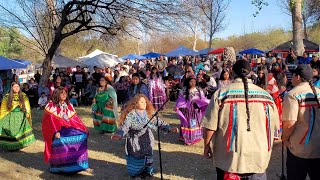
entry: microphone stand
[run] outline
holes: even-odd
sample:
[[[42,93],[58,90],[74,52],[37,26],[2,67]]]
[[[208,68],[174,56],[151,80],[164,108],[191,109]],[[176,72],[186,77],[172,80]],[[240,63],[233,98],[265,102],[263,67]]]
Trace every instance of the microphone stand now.
[[[281,173],[280,180],[287,180],[287,179],[284,172],[284,163],[285,165],[284,158],[284,147],[285,149],[284,145],[285,146],[282,140],[282,168]]]
[[[151,122],[154,117],[156,117],[157,123],[157,129],[158,133],[157,131],[158,142],[159,156],[160,166],[161,180],[163,180],[162,162],[161,149],[160,132],[159,119],[158,114],[161,109],[163,109],[164,105],[169,101],[171,97],[174,93],[175,91],[176,93],[177,89],[174,89],[169,95],[169,96],[159,109],[157,110],[149,120],[144,126],[143,128],[147,128],[145,127]]]

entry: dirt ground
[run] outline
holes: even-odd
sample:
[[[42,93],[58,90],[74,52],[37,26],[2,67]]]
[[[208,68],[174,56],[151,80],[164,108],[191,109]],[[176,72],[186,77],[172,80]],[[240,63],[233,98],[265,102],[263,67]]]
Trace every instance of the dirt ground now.
[[[8,152],[0,149],[0,160],[1,164],[0,173],[0,179],[76,179],[130,179],[126,170],[124,148],[124,140],[120,141],[110,141],[111,134],[101,134],[95,131],[90,116],[90,107],[80,107],[75,109],[88,128],[90,132],[88,143],[89,153],[89,163],[90,169],[75,175],[59,175],[49,173],[48,169],[49,165],[44,163],[43,156],[44,144],[41,131],[42,110],[33,110],[33,125],[34,131],[37,141],[28,147],[16,152]],[[203,141],[191,146],[187,146],[178,140],[178,135],[171,133],[166,134],[161,133],[162,160],[164,179],[188,179],[211,180],[215,179],[215,172],[212,160],[205,159],[202,155],[203,149]],[[281,172],[281,143],[278,142],[274,145],[271,162],[267,171],[268,179],[273,180],[278,180]],[[162,113],[162,117],[174,127],[179,127],[179,122],[177,115],[172,110],[175,102],[169,102],[166,110]],[[158,143],[156,143],[154,152],[155,156],[155,160],[154,165],[157,171],[159,172]],[[155,177],[148,179],[160,179],[160,172],[156,173]]]

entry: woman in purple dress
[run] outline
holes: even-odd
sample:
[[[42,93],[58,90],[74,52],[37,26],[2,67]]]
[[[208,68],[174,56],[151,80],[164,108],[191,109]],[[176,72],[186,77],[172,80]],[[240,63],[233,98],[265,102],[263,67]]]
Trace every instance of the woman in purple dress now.
[[[150,100],[156,110],[159,110],[163,104],[166,100],[166,96],[164,82],[162,78],[158,72],[157,73],[157,68],[153,67],[151,70],[151,73],[148,81],[149,89],[150,95],[149,93]],[[161,110],[163,110],[162,108]]]
[[[184,141],[186,145],[191,145],[196,143],[203,138],[202,129],[200,125],[205,111],[209,103],[209,101],[205,96],[203,92],[200,88],[196,87],[196,79],[192,75],[187,81],[186,87],[181,90],[178,98],[176,104],[175,110],[178,114],[180,118],[181,123],[180,127],[181,127],[180,139]]]

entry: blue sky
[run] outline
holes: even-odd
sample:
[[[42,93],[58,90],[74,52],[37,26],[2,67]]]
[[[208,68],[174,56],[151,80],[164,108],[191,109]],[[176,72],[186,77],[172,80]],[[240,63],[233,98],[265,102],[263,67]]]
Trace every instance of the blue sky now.
[[[254,5],[251,4],[251,0],[232,0],[230,4],[226,13],[226,20],[225,22],[227,25],[226,29],[216,35],[216,38],[225,38],[232,35],[239,35],[247,33],[265,31],[272,28],[282,28],[286,30],[291,29],[291,18],[289,15],[285,14],[283,10],[279,6],[279,0],[267,0],[269,4],[268,6],[264,6],[256,18],[253,15],[257,9]]]

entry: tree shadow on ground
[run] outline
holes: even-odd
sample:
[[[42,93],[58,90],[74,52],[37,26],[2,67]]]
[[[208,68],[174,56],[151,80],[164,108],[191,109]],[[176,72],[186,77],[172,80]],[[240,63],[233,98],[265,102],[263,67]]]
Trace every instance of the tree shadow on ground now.
[[[32,168],[38,170],[42,172],[39,177],[43,179],[72,179],[76,178],[83,179],[128,179],[129,175],[127,173],[126,165],[94,159],[89,158],[89,165],[90,169],[87,171],[80,172],[76,174],[53,174],[49,172],[49,164],[46,164],[43,160],[43,152],[33,153],[27,153],[22,151],[10,152],[4,151],[0,151],[0,156],[5,159],[14,163],[22,166],[26,168]]]
[[[199,179],[214,179],[215,175],[213,169],[213,165],[212,160],[205,159],[202,155],[194,153],[190,153],[177,151],[178,152],[168,152],[162,151],[163,169],[164,174],[171,174],[182,177],[186,178]],[[111,138],[112,134],[101,134],[92,128],[89,128],[90,132],[93,131],[89,138],[89,149],[96,151],[101,151],[109,153],[114,155],[120,158],[125,159],[125,140],[116,141],[112,141]],[[178,134],[170,133],[164,135],[161,131],[161,141],[176,144],[175,140],[171,139],[178,139]],[[154,166],[159,174],[160,172],[159,163],[159,159],[158,150],[154,150]],[[201,174],[201,177],[194,177],[194,174]],[[157,141],[154,145],[154,147],[157,147]],[[184,144],[181,141],[180,144]]]
[[[201,155],[193,153],[182,152],[176,151],[178,152],[167,152],[163,151],[161,152],[163,172],[165,174],[170,174],[186,178],[197,179],[210,179],[212,180],[216,178],[215,169],[213,165],[212,159],[209,159],[211,160],[205,158]],[[155,158],[154,166],[159,173],[161,171],[160,170],[158,150],[154,150],[154,160]]]
[[[91,175],[76,174],[71,176],[52,174],[48,172],[49,165],[44,163],[43,158],[43,152],[39,153],[31,154],[33,153],[13,152],[18,157],[13,159],[9,152],[8,154],[0,153],[0,156],[8,160],[27,168],[32,168],[37,169],[43,172],[40,176],[40,178],[47,179],[67,179],[72,178],[89,179],[130,179],[124,164],[109,162],[101,160],[91,159],[89,154],[89,163],[93,176]],[[173,152],[162,152],[163,168],[164,174],[168,175],[172,174],[180,177],[196,179],[214,179],[215,176],[211,159],[207,160],[198,154],[179,151]],[[117,141],[112,141],[111,138],[112,134],[102,134],[91,127],[87,127],[90,133],[88,140],[88,149],[93,151],[109,153],[122,159],[125,159],[125,140]],[[41,124],[42,120],[42,112],[36,112],[34,116],[35,118],[33,124],[34,134],[38,140],[43,140]],[[178,140],[179,134],[171,133],[165,134],[162,130],[160,134],[161,138],[161,142],[168,143],[180,146],[184,143]],[[166,121],[171,124],[172,127],[179,127],[180,123],[175,112],[166,112],[161,114]],[[154,157],[155,161],[154,166],[159,174],[160,173],[159,164],[158,151],[154,150]],[[157,140],[157,132],[154,132],[155,137]],[[155,143],[154,147],[157,147],[157,143]],[[194,177],[195,174],[200,177]]]
[[[271,157],[267,171],[268,180],[269,179],[280,179],[281,173],[281,166],[282,160],[281,153],[280,155],[275,153],[276,152],[278,152],[282,153],[281,146],[282,148],[282,145],[281,141],[275,141],[272,150]],[[283,151],[285,151],[284,155],[285,161],[286,159],[286,150]],[[286,164],[283,165],[286,166]],[[279,168],[276,168],[277,167]]]
[[[117,141],[111,140],[111,136],[114,134],[108,133],[101,134],[93,128],[88,127],[90,134],[88,140],[88,147],[90,150],[104,152],[110,153],[121,158],[124,158],[125,154],[125,138],[122,139]],[[183,142],[178,140],[179,134],[173,133],[166,133],[165,135],[164,131],[160,131],[160,137],[161,143],[168,143],[176,145],[184,145],[184,143]],[[158,140],[157,133],[158,132],[153,132],[155,137],[156,142]],[[153,146],[157,146],[157,143]],[[172,127],[176,127],[178,126],[174,126]]]
[[[33,132],[37,140],[39,140],[43,141],[42,128],[42,122],[43,114],[43,110],[32,110],[32,126]]]
[[[173,124],[180,125],[180,122],[178,114],[174,112],[162,112],[161,114],[160,112],[160,117],[161,117],[166,121],[170,121],[167,123]]]

